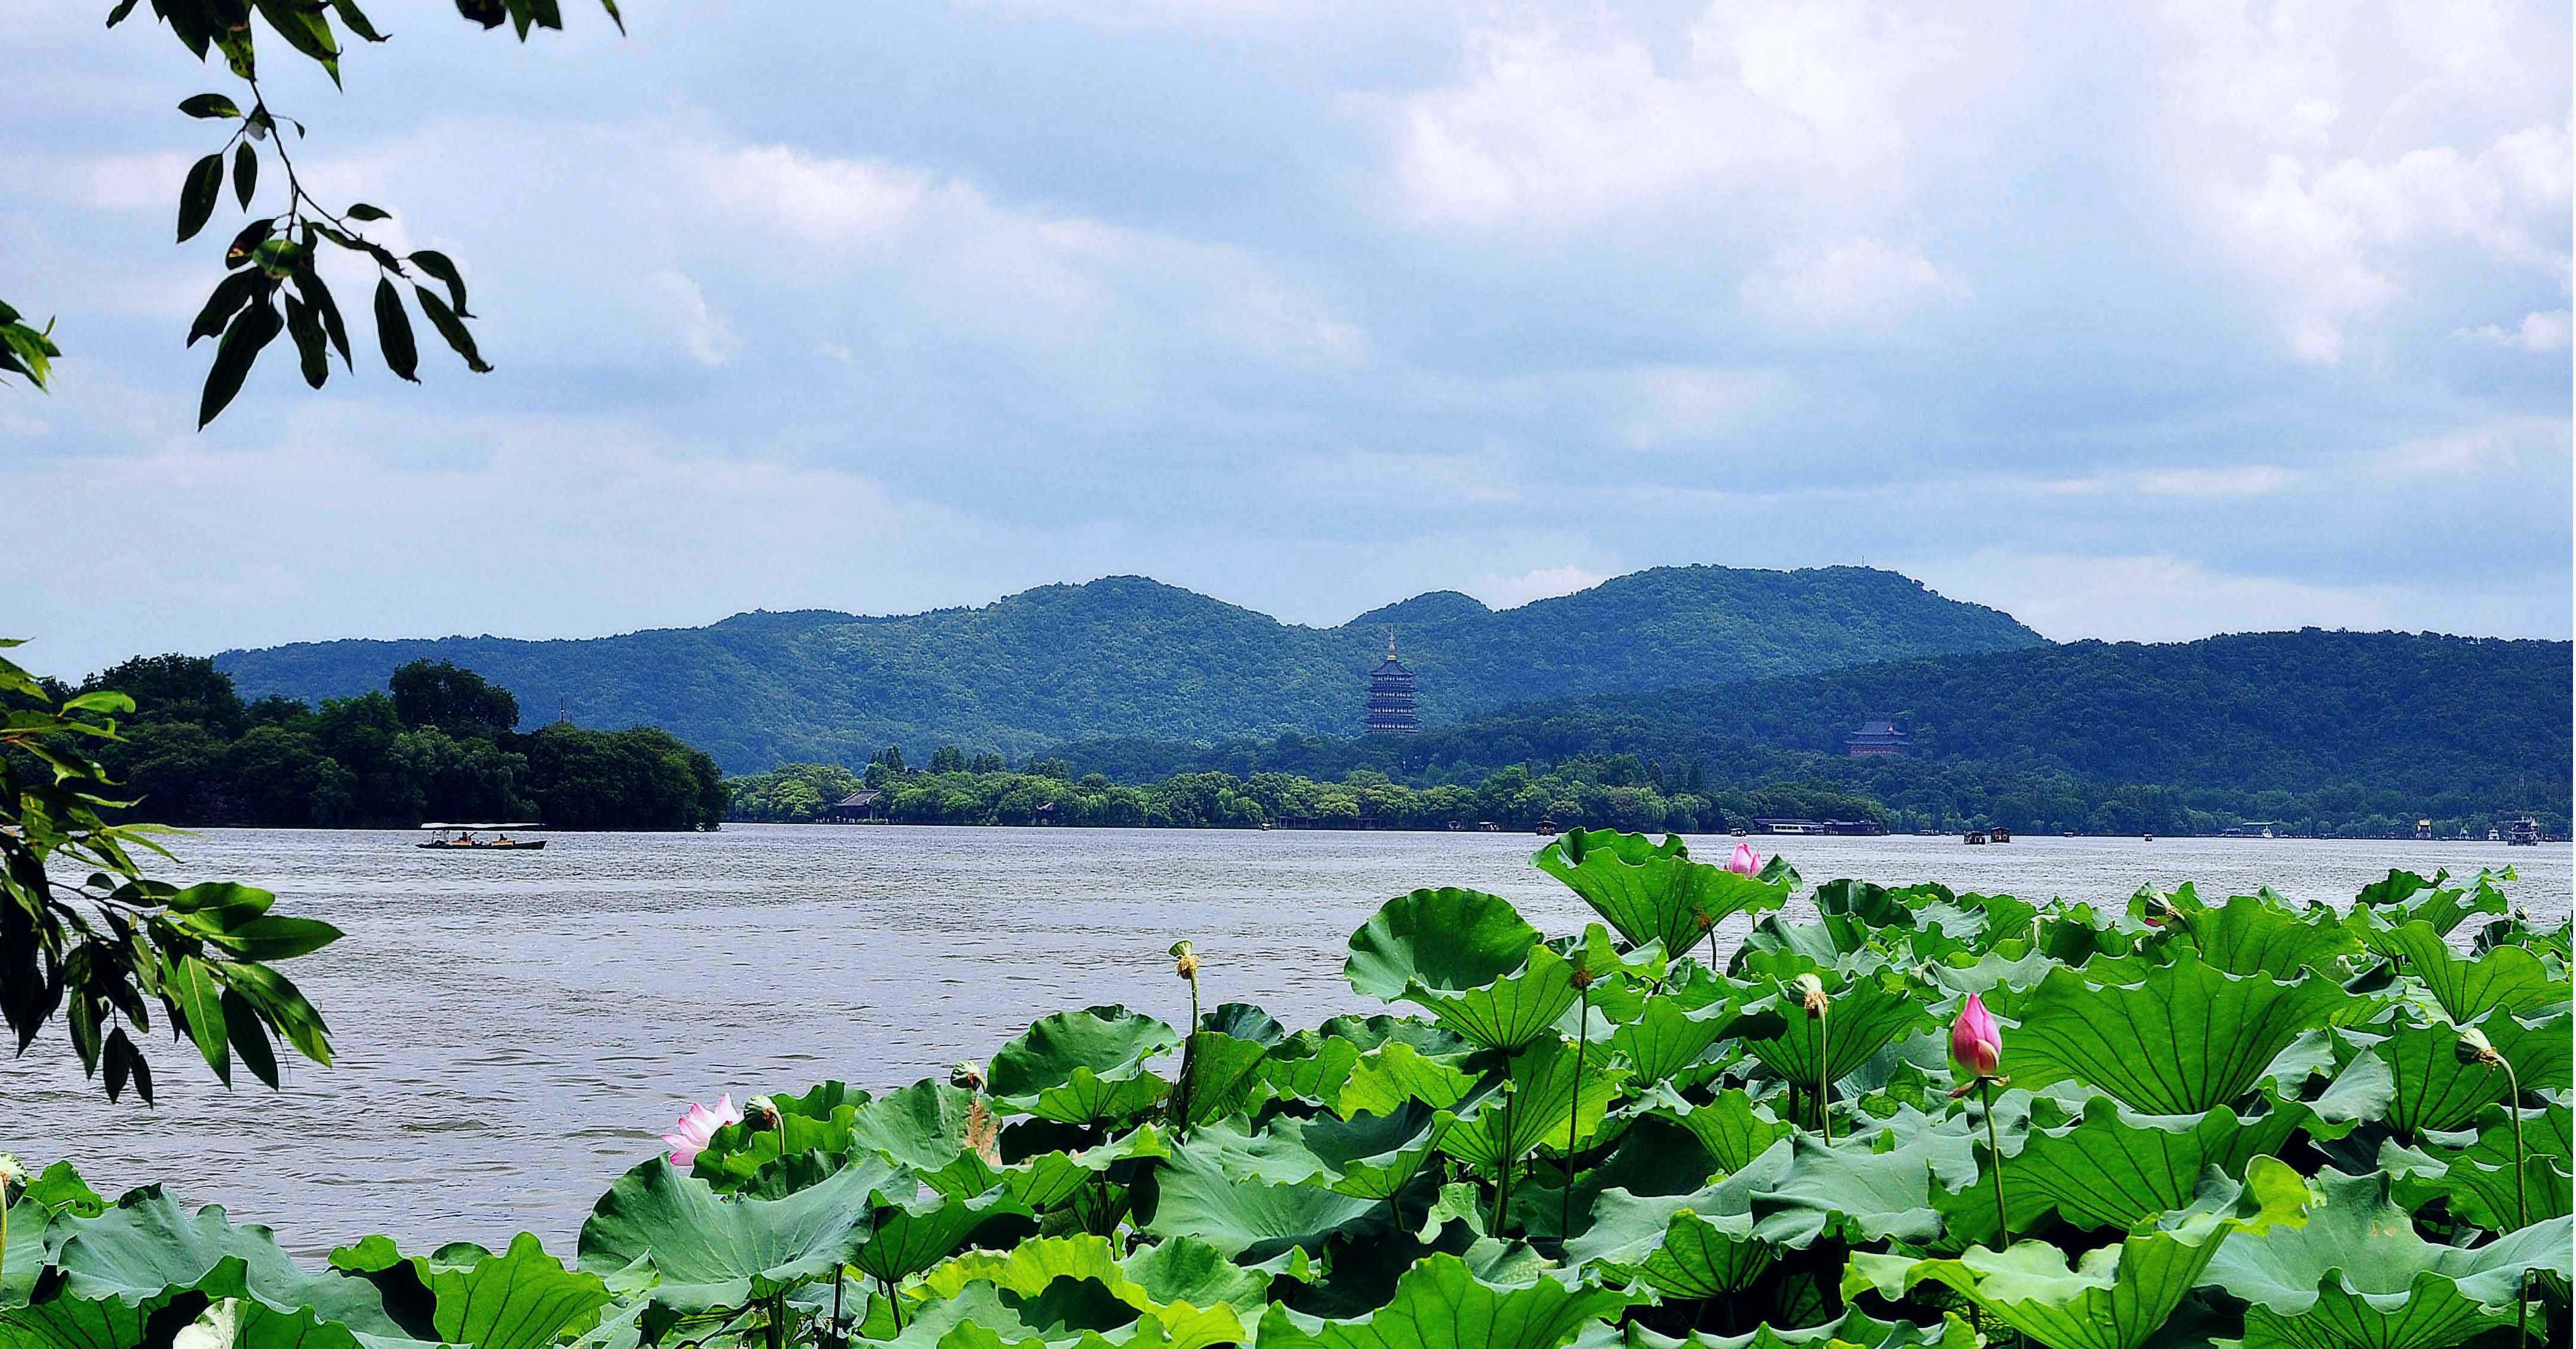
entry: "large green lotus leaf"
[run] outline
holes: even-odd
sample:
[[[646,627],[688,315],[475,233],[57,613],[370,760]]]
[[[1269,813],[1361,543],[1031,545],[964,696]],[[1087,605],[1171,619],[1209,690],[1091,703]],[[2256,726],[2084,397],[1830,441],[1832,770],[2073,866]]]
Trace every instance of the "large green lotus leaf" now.
[[[1183,1349],[1245,1340],[1247,1331],[1240,1311],[1257,1306],[1268,1280],[1238,1269],[1236,1278],[1217,1273],[1223,1258],[1205,1246],[1193,1246],[1159,1257],[1135,1259],[1152,1283],[1120,1259],[1111,1241],[1094,1235],[1035,1239],[1018,1243],[1007,1252],[971,1253],[946,1262],[921,1277],[922,1290],[945,1299],[961,1298],[972,1284],[987,1284],[1017,1301],[1024,1319],[1032,1310],[1069,1299],[1060,1290],[1060,1281],[1095,1284],[1104,1295],[1132,1311],[1117,1318],[1136,1320],[1135,1340]],[[1190,1300],[1189,1292],[1209,1299],[1205,1304]]]
[[[1340,1114],[1390,1114],[1416,1100],[1438,1110],[1457,1105],[1477,1086],[1477,1076],[1457,1066],[1465,1060],[1465,1054],[1427,1055],[1409,1043],[1391,1042],[1366,1052],[1353,1064],[1341,1093],[1338,1108]]]
[[[2468,890],[2446,885],[2448,871],[2439,872],[2429,880],[2412,872],[2392,871],[2387,878],[2362,889],[2347,921],[2370,948],[2382,954],[2396,954],[2386,945],[2388,936],[2413,921],[2426,921],[2438,935],[2446,937],[2465,919],[2476,914],[2502,915],[2510,909],[2506,897],[2489,873],[2482,871]]]
[[[692,1172],[724,1191],[739,1187],[781,1156],[781,1136],[784,1132],[785,1156],[819,1152],[828,1157],[839,1157],[849,1148],[849,1122],[855,1110],[869,1101],[869,1093],[829,1080],[800,1095],[772,1094],[768,1099],[780,1116],[777,1127],[757,1126],[748,1121],[719,1127],[696,1157]]]
[[[1646,999],[1633,1019],[1615,1029],[1609,1043],[1632,1070],[1631,1086],[1641,1088],[1668,1080],[1699,1061],[1717,1041],[1757,1028],[1744,1013],[1751,989],[1735,985],[1736,997],[1725,997],[1692,1009],[1676,997],[1656,996]],[[1775,1018],[1763,1018],[1762,1029]],[[1707,983],[1728,983],[1711,977]]]
[[[1695,1330],[1680,1338],[1665,1336],[1643,1326],[1630,1326],[1628,1343],[1636,1349],[1774,1349],[1975,1349],[1981,1342],[1974,1328],[1957,1314],[1947,1314],[1939,1325],[1924,1326],[1902,1321],[1882,1321],[1857,1308],[1848,1308],[1831,1322],[1793,1329],[1777,1329],[1766,1323],[1743,1335],[1719,1335]]]
[[[737,1307],[833,1272],[853,1259],[869,1240],[875,1192],[896,1174],[880,1162],[849,1166],[810,1186],[778,1199],[720,1196],[703,1180],[681,1174],[659,1158],[628,1171],[597,1203],[579,1236],[579,1264],[602,1275],[648,1257],[660,1277],[652,1292],[657,1305],[685,1315]]]
[[[2253,1156],[2277,1155],[2309,1115],[2295,1103],[2243,1117],[2224,1104],[2198,1115],[2163,1116],[2138,1113],[2105,1096],[2094,1096],[2083,1106],[2078,1120],[2064,1127],[2031,1129],[2010,1161],[2006,1188],[2024,1187],[2048,1197],[2067,1219],[2081,1226],[2125,1230],[2158,1214],[2189,1206],[2208,1167],[2240,1179]]]
[[[1200,1147],[1194,1139],[1178,1148],[1170,1163],[1156,1171],[1157,1202],[1146,1230],[1160,1237],[1187,1237],[1207,1243],[1240,1262],[1260,1263],[1293,1246],[1320,1253],[1326,1238],[1337,1232],[1383,1222],[1386,1206],[1373,1200],[1342,1194],[1314,1181],[1276,1185],[1230,1173],[1223,1147]]]
[[[866,1244],[849,1264],[863,1273],[891,1284],[932,1266],[972,1241],[1033,1234],[1037,1225],[1031,1212],[1005,1185],[998,1185],[984,1194],[969,1197],[935,1193],[888,1203],[889,1196],[881,1191]],[[906,1179],[893,1182],[892,1189],[911,1189],[914,1182]]]
[[[24,1305],[34,1291],[41,1268],[47,1263],[49,1228],[54,1217],[53,1209],[22,1194],[15,1203],[8,1204],[5,1246],[0,1246],[0,1309]]]
[[[2021,1024],[2004,1035],[2003,1069],[2021,1086],[2033,1088],[2069,1079],[2086,1083],[2147,1114],[2190,1115],[2238,1100],[2261,1078],[2274,1057],[2312,1026],[2323,1025],[2353,999],[2332,979],[2312,975],[2290,984],[2261,975],[2236,976],[2211,968],[2186,951],[2175,963],[2153,969],[2137,984],[2095,986],[2080,972],[2064,968],[2049,975],[2018,1009]]]
[[[1594,1287],[1571,1288],[1551,1278],[1513,1286],[1485,1282],[1461,1257],[1443,1253],[1423,1258],[1402,1275],[1389,1302],[1364,1317],[1302,1325],[1284,1306],[1273,1304],[1262,1320],[1257,1340],[1263,1349],[1297,1349],[1312,1344],[1327,1349],[1555,1349],[1570,1342],[1587,1324],[1618,1316],[1630,1302],[1628,1295]]]
[[[1357,992],[1392,1002],[1417,990],[1458,991],[1482,987],[1526,965],[1541,936],[1505,899],[1484,892],[1444,888],[1419,890],[1389,901],[1351,936],[1344,974]]]
[[[1743,1170],[1778,1141],[1796,1132],[1795,1127],[1774,1117],[1767,1106],[1759,1105],[1741,1088],[1732,1088],[1718,1093],[1708,1103],[1692,1104],[1678,1097],[1650,1098],[1649,1108],[1656,1115],[1673,1120],[1693,1132],[1722,1172],[1732,1173]]]
[[[2315,1178],[2323,1201],[2309,1211],[2305,1224],[2238,1236],[2219,1251],[2200,1281],[2247,1303],[2247,1349],[2268,1345],[2347,1346],[2351,1349],[2438,1349],[2513,1320],[2515,1295],[2528,1267],[2567,1275],[2573,1234],[2567,1217],[2538,1223],[2474,1250],[2438,1245],[2418,1237],[2410,1214],[2392,1198],[2392,1178],[2385,1172],[2353,1177],[2328,1168]]]
[[[1719,1183],[1731,1207],[1739,1203],[1755,1215],[1754,1235],[1777,1246],[1801,1250],[1826,1237],[1855,1245],[1890,1240],[1920,1243],[1937,1239],[1943,1224],[1930,1196],[1933,1143],[1922,1135],[1884,1152],[1871,1151],[1866,1141],[1846,1141],[1828,1148],[1814,1135],[1800,1132],[1778,1142],[1747,1166]]]
[[[1874,1291],[1893,1300],[1925,1280],[1945,1284],[1994,1317],[2051,1349],[2136,1349],[2155,1337],[2231,1239],[2231,1235],[2297,1221],[2308,1195],[2303,1181],[2284,1164],[2267,1156],[2252,1163],[2243,1187],[2212,1172],[2194,1204],[2124,1238],[2119,1245],[2085,1252],[2074,1262],[2048,1242],[2022,1241],[2000,1252],[1977,1246],[1955,1259],[1917,1260],[1907,1255],[1855,1253],[1846,1269],[1844,1293]]]
[[[1318,1028],[1298,1031],[1281,1039],[1259,1069],[1275,1096],[1314,1103],[1343,1114],[1353,1109],[1343,1101],[1343,1093],[1363,1055],[1402,1044],[1421,1056],[1446,1060],[1473,1050],[1465,1040],[1427,1020],[1381,1014],[1367,1017],[1335,1016]]]
[[[930,1078],[852,1107],[843,1122],[845,1146],[871,1152],[895,1164],[927,1173],[947,1165],[967,1148],[968,1121],[977,1098],[973,1092]]]
[[[1933,962],[1927,966],[1933,983],[1946,993],[1960,998],[1972,992],[1981,995],[1990,1008],[2001,1014],[2010,1014],[2014,994],[2034,987],[2061,963],[2045,953],[2015,943],[2010,949],[1990,950],[1971,962]]]
[[[0,1310],[0,1343],[15,1349],[115,1349],[168,1341],[177,1321],[207,1298],[225,1319],[206,1327],[229,1349],[433,1349],[429,1342],[393,1337],[360,1338],[343,1324],[321,1320],[309,1307],[280,1313],[247,1293],[247,1263],[239,1256],[224,1256],[200,1278],[186,1285],[172,1284],[130,1302],[118,1296],[89,1299],[58,1295],[38,1304]]]
[[[1598,1133],[1628,1071],[1613,1065],[1610,1048],[1600,1044],[1585,1045],[1550,1037],[1514,1056],[1500,1094],[1478,1098],[1469,1113],[1440,1112],[1437,1139],[1439,1150],[1464,1164],[1486,1170],[1517,1161],[1543,1148],[1560,1154],[1587,1145]]]
[[[398,1322],[377,1286],[364,1278],[335,1271],[316,1273],[301,1268],[276,1243],[268,1227],[230,1224],[219,1206],[207,1206],[189,1218],[158,1185],[129,1192],[112,1209],[95,1218],[59,1217],[51,1224],[52,1261],[62,1281],[54,1300],[118,1304],[115,1316],[150,1303],[166,1302],[168,1290],[198,1288],[213,1297],[238,1296],[255,1302],[279,1317],[251,1313],[249,1321],[285,1329],[308,1322],[337,1324],[374,1349],[395,1349],[432,1338],[430,1326]],[[241,1262],[238,1291],[214,1274],[226,1259]]]
[[[1183,1098],[1188,1118],[1185,1123],[1192,1125],[1257,1108],[1263,1099],[1264,1080],[1258,1069],[1273,1049],[1270,1043],[1203,1028],[1194,1038],[1189,1048],[1188,1080]]]
[[[988,1070],[991,1095],[1013,1110],[1061,1122],[1086,1125],[1131,1117],[1154,1107],[1170,1089],[1170,1084],[1144,1069],[1144,1061],[1179,1048],[1179,1036],[1168,1024],[1113,1004],[1042,1017],[995,1055]]]
[[[1730,1296],[1751,1287],[1778,1259],[1776,1250],[1752,1235],[1754,1221],[1742,1194],[1711,1186],[1691,1195],[1638,1196],[1622,1189],[1605,1190],[1593,1202],[1588,1228],[1564,1248],[1565,1262],[1587,1272],[1598,1271],[1622,1283],[1641,1283],[1667,1296],[1696,1299]]]
[[[1788,886],[1764,882],[1690,859],[1679,837],[1668,835],[1660,845],[1640,834],[1578,829],[1542,847],[1532,858],[1533,864],[1566,884],[1634,946],[1658,943],[1665,952],[1679,955],[1698,945],[1713,926],[1736,913],[1775,910],[1787,902]]]
[[[1347,1120],[1327,1116],[1309,1119],[1280,1115],[1257,1133],[1224,1121],[1193,1132],[1185,1146],[1203,1159],[1212,1158],[1231,1174],[1272,1184],[1298,1184],[1316,1180],[1339,1192],[1359,1198],[1383,1200],[1397,1193],[1428,1161],[1432,1152],[1435,1116],[1428,1107],[1413,1101],[1387,1116],[1363,1115]]]
[[[2371,1027],[2386,1034],[2372,1050],[2388,1068],[2394,1088],[2386,1119],[2393,1127],[2411,1135],[2459,1128],[2482,1108],[2505,1097],[2510,1079],[2501,1068],[2459,1059],[2460,1031],[2444,1022],[2417,1019],[2401,1009],[2392,1020]],[[2564,1012],[2528,1021],[2496,1008],[2476,1023],[2501,1055],[2513,1064],[2526,1090],[2553,1090],[2568,1086],[2569,1020]]]
[[[2489,1231],[2507,1231],[2531,1223],[2576,1212],[2576,1161],[2571,1161],[2571,1111],[2564,1093],[2544,1108],[2521,1111],[2524,1176],[2518,1193],[2514,1180],[2515,1150],[2513,1122],[2500,1102],[2479,1112],[2475,1141],[2464,1147],[2437,1146],[2425,1150],[2436,1169],[2423,1182],[2429,1191],[2446,1196],[2451,1213]]]
[[[424,1282],[435,1303],[433,1325],[438,1339],[479,1349],[550,1349],[564,1333],[587,1330],[612,1299],[604,1282],[594,1273],[566,1269],[560,1260],[546,1254],[534,1234],[521,1233],[503,1254],[487,1254],[463,1268],[424,1262]]]
[[[2298,910],[2266,889],[2261,896],[2236,896],[2223,906],[2209,907],[2177,901],[2188,922],[2165,928],[2165,942],[2191,942],[2209,967],[2238,975],[2266,974],[2287,981],[2313,971],[2340,979],[2343,975],[2342,958],[2361,949],[2360,939],[2345,927],[2341,914],[2324,904]]]
[[[1763,955],[1746,962],[1751,971],[1780,988],[1776,1033],[1762,1037],[1747,1035],[1744,1045],[1777,1075],[1811,1091],[1822,1073],[1836,1082],[1856,1071],[1893,1040],[1932,1024],[1932,1014],[1920,991],[1901,974],[1887,969],[1855,971],[1847,976],[1799,957]],[[1786,985],[1803,973],[1815,973],[1827,989],[1830,1008],[1822,1019],[1806,1014]]]
[[[961,1151],[942,1168],[917,1173],[923,1183],[942,1194],[960,1198],[981,1195],[997,1184],[1006,1186],[1023,1205],[1040,1212],[1059,1207],[1116,1162],[1170,1156],[1170,1145],[1160,1130],[1150,1123],[1083,1152],[1046,1151],[1000,1166],[975,1151]]]
[[[2512,1015],[2527,1016],[2549,1005],[2570,1000],[2570,985],[2564,977],[2554,977],[2538,957],[2518,946],[2503,946],[2474,957],[2462,956],[2427,922],[2415,919],[2380,936],[2380,949],[2401,962],[2405,974],[2424,985],[2451,1021],[2465,1026],[2499,1007]]]
[[[1554,1024],[1577,1004],[1578,992],[1572,981],[1573,964],[1544,945],[1533,948],[1524,967],[1481,987],[1453,992],[1417,988],[1406,996],[1427,1009],[1437,1023],[1482,1048],[1512,1052],[1555,1034]]]

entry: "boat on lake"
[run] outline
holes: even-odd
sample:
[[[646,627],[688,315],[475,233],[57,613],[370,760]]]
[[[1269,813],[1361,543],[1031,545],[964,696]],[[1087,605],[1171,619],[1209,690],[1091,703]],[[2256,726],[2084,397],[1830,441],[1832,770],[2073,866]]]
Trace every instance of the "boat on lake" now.
[[[2538,823],[2534,817],[2526,815],[2510,824],[2505,842],[2509,846],[2537,846],[2541,841],[2541,833]]]
[[[2008,827],[1996,826],[1989,831],[1989,841],[1996,844],[2009,844],[2012,840],[2012,834]]]
[[[543,829],[543,824],[535,822],[505,822],[468,824],[426,823],[418,827],[434,835],[430,840],[417,843],[416,848],[445,851],[507,851],[544,849],[547,839],[511,839],[506,832],[515,829],[523,832]],[[491,838],[476,838],[477,834],[490,834]]]
[[[1967,845],[1986,845],[1989,841],[1989,836],[1986,831],[1972,829],[1966,833],[1962,842]]]

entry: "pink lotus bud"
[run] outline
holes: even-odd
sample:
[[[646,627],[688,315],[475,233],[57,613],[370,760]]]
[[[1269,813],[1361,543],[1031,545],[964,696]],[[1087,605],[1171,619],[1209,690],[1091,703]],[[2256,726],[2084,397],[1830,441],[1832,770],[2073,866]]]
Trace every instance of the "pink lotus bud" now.
[[[1724,865],[1725,870],[1748,877],[1758,877],[1763,864],[1757,852],[1747,843],[1738,843],[1729,859]]]
[[[1996,1076],[2002,1047],[2000,1027],[1978,995],[1971,993],[1954,1023],[1950,1038],[1950,1053],[1954,1064],[1962,1074],[1980,1078]]]
[[[668,1158],[673,1166],[685,1169],[692,1166],[697,1156],[708,1144],[714,1132],[725,1125],[740,1123],[743,1117],[733,1104],[728,1092],[713,1109],[695,1102],[673,1127],[674,1131],[660,1137],[673,1148]]]

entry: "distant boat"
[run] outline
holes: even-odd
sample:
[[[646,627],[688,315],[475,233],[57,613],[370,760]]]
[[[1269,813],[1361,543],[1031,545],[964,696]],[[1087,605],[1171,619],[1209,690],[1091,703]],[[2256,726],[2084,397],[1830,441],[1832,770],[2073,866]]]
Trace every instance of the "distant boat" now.
[[[545,826],[536,822],[467,824],[426,823],[418,827],[435,835],[431,840],[417,843],[416,848],[443,851],[497,851],[542,850],[548,842],[543,839],[509,839],[505,832],[509,830],[538,830]],[[479,833],[494,834],[492,839],[479,839],[474,836]]]
[[[2152,832],[2142,833],[2142,841],[2153,842],[2155,837]]]
[[[2542,841],[2538,823],[2534,817],[2527,815],[2511,823],[2505,842],[2509,846],[2536,846]]]
[[[1990,842],[1998,844],[2009,844],[2012,840],[2012,833],[2007,827],[1997,826],[1989,831]]]
[[[1989,836],[1987,832],[1982,830],[1971,830],[1964,836],[1963,843],[1970,845],[1986,845],[1989,841]]]
[[[2500,831],[2491,826],[2486,835],[2487,842],[2500,842],[2502,837]]]
[[[2077,837],[2077,831],[2070,829],[2066,829],[2062,831],[2062,837],[2071,838]]]

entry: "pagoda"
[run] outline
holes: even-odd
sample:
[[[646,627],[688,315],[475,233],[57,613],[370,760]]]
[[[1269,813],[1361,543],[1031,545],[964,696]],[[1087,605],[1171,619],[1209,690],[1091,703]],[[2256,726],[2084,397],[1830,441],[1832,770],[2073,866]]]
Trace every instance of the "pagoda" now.
[[[1418,730],[1414,690],[1415,675],[1397,660],[1394,631],[1389,628],[1386,660],[1371,673],[1365,732],[1371,735],[1412,735]]]

